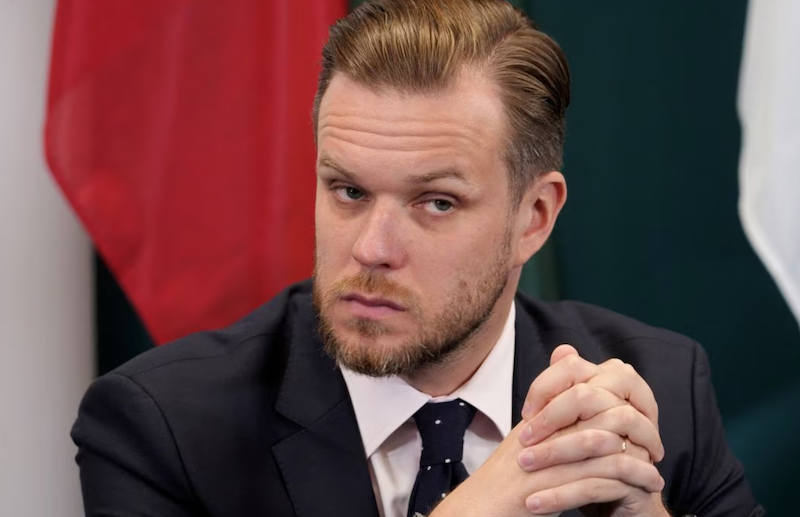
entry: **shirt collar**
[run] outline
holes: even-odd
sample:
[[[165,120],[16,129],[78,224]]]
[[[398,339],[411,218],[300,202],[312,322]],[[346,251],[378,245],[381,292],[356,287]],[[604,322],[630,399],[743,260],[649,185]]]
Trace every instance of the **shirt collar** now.
[[[407,421],[426,403],[432,400],[439,402],[460,398],[474,406],[491,420],[504,437],[510,433],[511,425],[513,369],[515,333],[515,303],[511,308],[500,338],[472,377],[451,395],[434,398],[415,389],[397,376],[377,378],[360,375],[342,366],[342,373],[350,394],[367,457],[371,456],[391,434]]]

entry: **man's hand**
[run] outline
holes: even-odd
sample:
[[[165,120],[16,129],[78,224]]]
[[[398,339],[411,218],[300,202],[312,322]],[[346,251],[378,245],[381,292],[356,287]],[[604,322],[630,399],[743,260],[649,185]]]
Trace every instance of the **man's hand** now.
[[[651,461],[660,461],[664,454],[657,428],[657,407],[650,389],[632,368],[615,359],[597,366],[580,358],[572,347],[562,346],[554,351],[550,366],[531,386],[523,413],[524,418],[485,463],[439,505],[431,517],[454,515],[499,516],[557,515],[568,509],[580,508],[589,515],[659,517],[668,515],[661,502],[659,494],[665,483]]]
[[[658,408],[651,389],[631,366],[615,358],[597,366],[581,358],[573,347],[563,344],[552,353],[551,366],[532,383],[523,410],[523,424],[520,433],[520,444],[526,448],[517,456],[520,467],[528,472],[551,473],[578,466],[584,475],[567,483],[555,484],[531,494],[526,500],[527,508],[536,514],[556,514],[564,510],[594,504],[584,510],[596,515],[620,517],[633,516],[667,516],[660,498],[663,481],[652,464],[661,460],[664,452],[658,431]],[[658,482],[651,482],[655,474]]]

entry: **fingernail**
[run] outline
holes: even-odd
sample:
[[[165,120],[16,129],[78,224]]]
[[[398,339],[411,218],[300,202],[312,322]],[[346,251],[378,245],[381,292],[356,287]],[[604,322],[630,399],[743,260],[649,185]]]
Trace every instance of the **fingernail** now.
[[[529,451],[525,451],[520,454],[518,459],[520,466],[524,469],[529,469],[533,466],[534,462],[534,454]]]
[[[537,497],[531,497],[526,501],[526,505],[529,511],[536,511],[540,509],[541,507],[541,500]]]
[[[531,426],[529,425],[525,425],[527,426],[524,426],[521,432],[520,438],[523,443],[523,444],[527,444],[532,439],[533,435],[533,431]]]
[[[530,403],[526,400],[524,403],[522,410],[522,417],[527,420],[530,416],[529,414],[531,407]]]

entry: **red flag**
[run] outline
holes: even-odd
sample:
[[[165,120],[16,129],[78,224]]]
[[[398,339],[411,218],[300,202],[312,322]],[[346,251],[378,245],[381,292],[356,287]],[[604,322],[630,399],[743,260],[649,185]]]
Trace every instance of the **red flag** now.
[[[47,158],[53,174],[157,343],[162,343],[196,330],[225,326],[247,313],[291,282],[310,275],[313,262],[314,145],[310,116],[321,50],[330,25],[347,11],[347,0],[114,0],[59,0],[54,36],[45,142]]]

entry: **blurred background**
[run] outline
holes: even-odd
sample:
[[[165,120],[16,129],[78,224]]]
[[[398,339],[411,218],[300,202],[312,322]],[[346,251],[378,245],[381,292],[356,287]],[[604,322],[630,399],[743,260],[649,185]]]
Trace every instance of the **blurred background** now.
[[[288,283],[310,275],[313,240],[313,142],[310,119],[319,51],[330,23],[361,2],[338,0],[240,0],[228,3],[180,0],[132,0],[109,3],[86,0],[0,0],[0,328],[6,330],[0,340],[0,515],[82,516],[73,445],[67,436],[81,396],[91,380],[145,350],[188,332],[228,324],[263,302]],[[747,0],[670,0],[595,2],[588,0],[518,0],[514,2],[561,44],[570,62],[573,80],[564,171],[570,196],[549,244],[525,267],[523,290],[545,299],[575,299],[597,304],[693,337],[707,349],[730,445],[744,464],[756,495],[771,515],[790,515],[800,444],[800,327],[786,300],[787,286],[777,286],[746,236],[739,216],[741,135],[737,106],[748,6]],[[767,62],[797,71],[800,61],[780,44]],[[792,18],[776,17],[777,25],[761,33],[774,43]],[[799,188],[784,199],[800,197],[799,169],[783,189]],[[777,214],[798,214],[796,203],[771,205]],[[775,12],[793,1],[753,0]],[[784,238],[800,243],[800,230]]]

